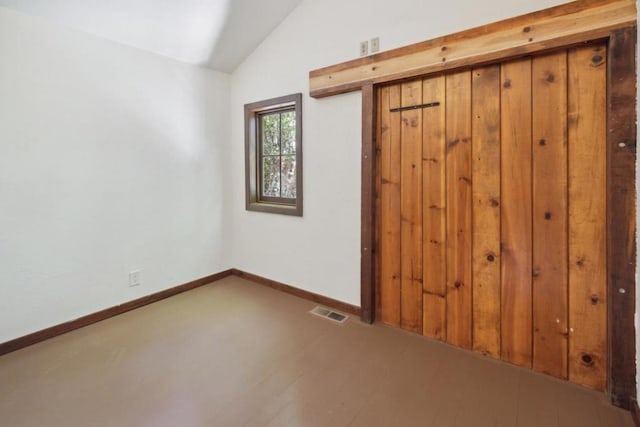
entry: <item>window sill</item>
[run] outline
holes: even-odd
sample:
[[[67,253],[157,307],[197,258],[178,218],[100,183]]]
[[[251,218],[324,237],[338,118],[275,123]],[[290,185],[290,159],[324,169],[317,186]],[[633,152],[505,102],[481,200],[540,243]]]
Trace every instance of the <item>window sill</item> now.
[[[295,216],[302,216],[302,208],[301,201],[298,201],[297,205],[292,205],[269,202],[259,202],[253,201],[246,203],[246,210],[251,211],[262,212]]]

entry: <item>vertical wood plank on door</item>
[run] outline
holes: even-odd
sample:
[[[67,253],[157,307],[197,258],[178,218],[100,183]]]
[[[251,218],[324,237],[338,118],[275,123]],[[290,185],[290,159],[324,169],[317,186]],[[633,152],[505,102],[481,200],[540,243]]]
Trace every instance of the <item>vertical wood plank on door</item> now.
[[[380,144],[381,148],[380,159],[381,194],[380,199],[381,208],[380,213],[380,283],[379,287],[381,320],[385,323],[395,326],[400,326],[401,265],[400,260],[401,242],[400,221],[400,144],[401,140],[400,123],[400,112],[390,112],[390,108],[396,108],[400,106],[400,85],[380,88]]]
[[[568,118],[569,160],[569,324],[571,330],[569,341],[569,379],[574,382],[601,390],[606,386],[607,357],[606,334],[607,329],[606,256],[606,50],[603,44],[569,50],[568,58],[569,76],[569,114]]]
[[[423,103],[440,102],[438,106],[423,109],[423,157],[422,161],[423,167],[423,275],[424,279],[423,288],[423,334],[436,339],[444,340],[446,336],[446,253],[445,249],[446,241],[446,222],[445,149],[446,145],[445,134],[445,114],[446,110],[445,87],[445,76],[439,76],[423,80]]]
[[[634,316],[636,307],[635,303],[636,241],[636,213],[635,204],[636,194],[635,175],[637,131],[636,122],[636,60],[635,55],[637,32],[635,27],[612,31],[608,49],[608,77],[607,90],[608,94],[607,189],[608,289],[608,353],[612,358],[609,363],[607,390],[613,404],[625,408],[631,408],[631,399],[636,396],[636,385],[635,381],[636,363]]]
[[[532,300],[531,277],[532,273],[531,164],[531,59],[523,59],[502,64],[502,74],[501,107],[502,111],[501,124],[502,133],[501,150],[501,238],[502,242],[501,307],[501,351],[502,359],[524,367],[531,367],[532,348]]]
[[[422,333],[422,284],[423,280],[422,269],[422,120],[422,113],[420,109],[402,111],[401,164],[401,327],[407,330]],[[422,104],[422,80],[401,84],[401,103],[402,107]]]
[[[472,70],[472,113],[473,228],[473,350],[498,358],[500,355],[500,197],[500,65],[495,65]]]
[[[446,75],[446,146],[447,240],[446,249],[447,267],[447,287],[446,304],[447,326],[446,336],[449,343],[465,348],[472,348],[472,235],[471,204],[472,200],[471,139],[471,71],[463,71]]]
[[[533,290],[533,369],[562,378],[567,378],[567,295],[568,289],[567,254],[567,115],[567,77],[566,51],[534,58],[532,63],[533,105]]]

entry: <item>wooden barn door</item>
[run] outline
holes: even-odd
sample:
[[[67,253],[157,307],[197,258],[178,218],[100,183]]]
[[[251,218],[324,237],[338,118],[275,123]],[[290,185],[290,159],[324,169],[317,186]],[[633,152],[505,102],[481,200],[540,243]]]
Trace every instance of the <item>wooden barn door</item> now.
[[[603,391],[607,382],[606,201],[606,44],[591,45],[440,75],[380,88],[378,94],[377,234],[378,318],[383,322]]]

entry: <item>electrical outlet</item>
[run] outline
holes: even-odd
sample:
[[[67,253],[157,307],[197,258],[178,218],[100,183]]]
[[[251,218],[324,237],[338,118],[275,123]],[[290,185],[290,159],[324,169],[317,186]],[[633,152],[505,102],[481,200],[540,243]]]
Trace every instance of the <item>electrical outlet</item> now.
[[[379,37],[375,37],[370,40],[371,53],[374,53],[379,51],[380,49],[379,41]]]
[[[367,41],[362,41],[360,44],[360,56],[367,56],[368,54],[369,42]]]
[[[129,273],[129,287],[139,286],[141,283],[141,271],[139,270],[134,270]]]

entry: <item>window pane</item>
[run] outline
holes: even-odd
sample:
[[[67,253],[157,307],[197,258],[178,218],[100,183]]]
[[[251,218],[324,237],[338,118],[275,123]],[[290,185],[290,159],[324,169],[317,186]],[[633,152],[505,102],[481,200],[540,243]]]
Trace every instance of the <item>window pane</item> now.
[[[295,154],[296,143],[295,139],[296,135],[296,118],[295,111],[289,111],[281,114],[281,124],[282,146],[282,154]]]
[[[282,156],[282,192],[281,197],[286,198],[296,198],[296,163],[295,156],[289,155],[287,156]]]
[[[263,196],[272,197],[280,197],[280,173],[279,162],[280,158],[277,156],[272,157],[264,157],[262,167],[262,182]]]
[[[269,114],[261,116],[262,140],[262,151],[264,155],[280,154],[279,137],[280,133],[279,124],[280,122],[278,113],[274,114]]]

